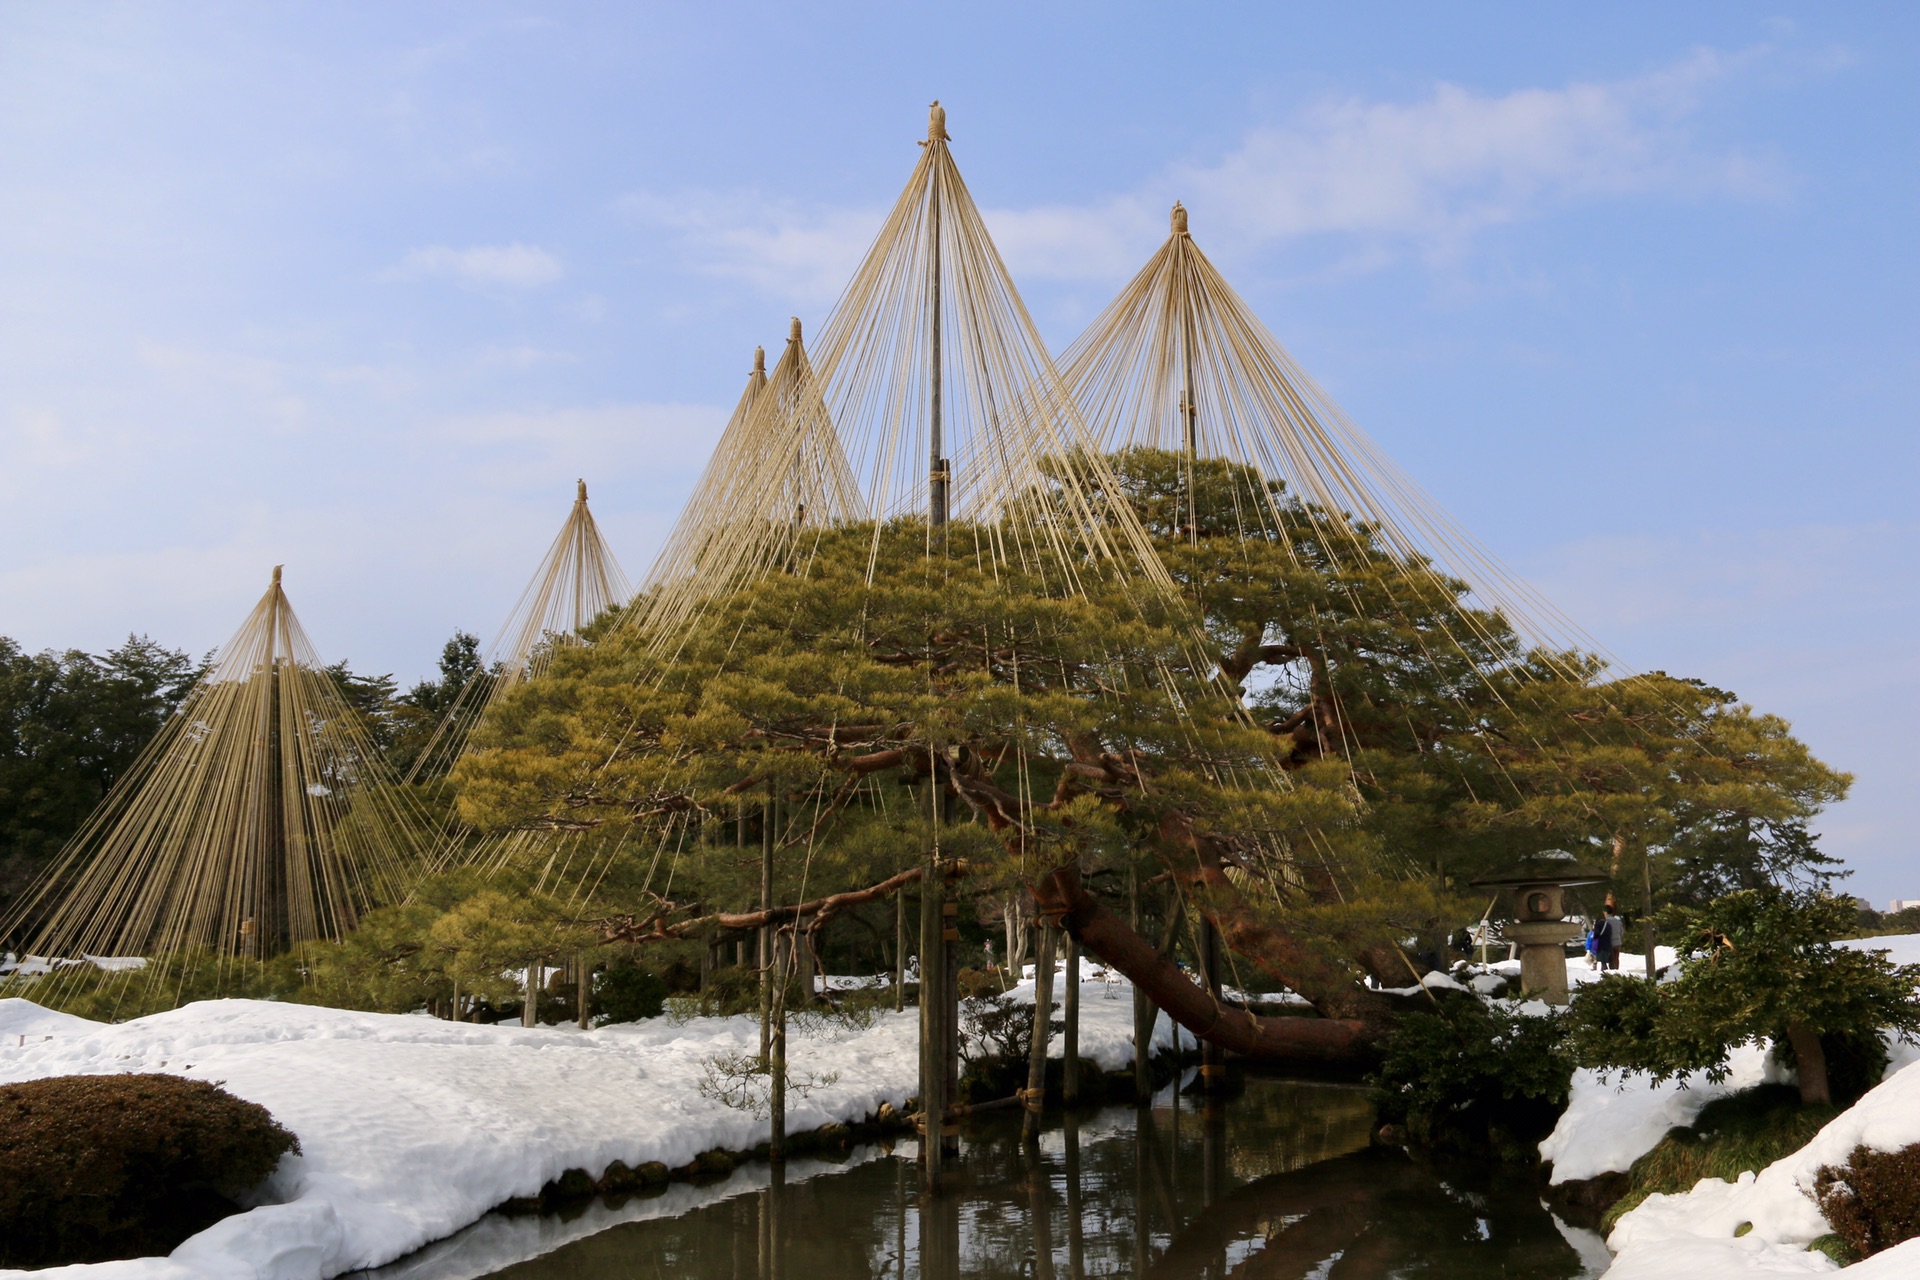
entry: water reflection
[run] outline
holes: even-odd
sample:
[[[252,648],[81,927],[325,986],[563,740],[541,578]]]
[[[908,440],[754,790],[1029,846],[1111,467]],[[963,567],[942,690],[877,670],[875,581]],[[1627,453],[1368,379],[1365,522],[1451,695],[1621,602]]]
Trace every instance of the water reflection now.
[[[1094,1276],[1370,1279],[1374,1277],[1574,1279],[1596,1275],[1605,1263],[1598,1241],[1555,1222],[1525,1178],[1466,1168],[1437,1169],[1403,1152],[1366,1149],[1372,1115],[1363,1092],[1349,1087],[1254,1079],[1241,1097],[1205,1106],[1164,1093],[1152,1110],[1116,1107],[1051,1120],[1036,1149],[1021,1144],[1017,1115],[968,1125],[950,1191],[928,1201],[919,1195],[911,1144],[857,1151],[843,1168],[796,1162],[782,1179],[750,1167],[707,1189],[676,1187],[667,1195],[707,1200],[684,1208],[643,1199],[602,1203],[573,1218],[584,1237],[558,1244],[554,1218],[528,1220],[548,1233],[532,1247],[510,1244],[512,1220],[489,1219],[496,1234],[486,1248],[461,1247],[461,1238],[369,1276],[370,1280],[453,1280],[490,1273],[519,1280],[605,1280],[670,1276],[706,1280],[822,1280],[850,1276],[952,1280],[963,1276],[1079,1280]],[[605,1225],[625,1213],[646,1219]]]

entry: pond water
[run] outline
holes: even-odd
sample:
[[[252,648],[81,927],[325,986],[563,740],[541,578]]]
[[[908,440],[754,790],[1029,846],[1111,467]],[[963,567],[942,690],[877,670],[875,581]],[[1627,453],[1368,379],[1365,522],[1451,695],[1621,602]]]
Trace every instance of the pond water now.
[[[708,1186],[677,1185],[655,1195],[603,1199],[559,1214],[489,1218],[455,1237],[361,1280],[456,1280],[489,1274],[512,1280],[830,1280],[859,1276],[946,1280],[959,1277],[1031,1277],[1063,1280],[1107,1276],[1373,1280],[1377,1278],[1583,1280],[1605,1270],[1607,1255],[1599,1235],[1562,1224],[1541,1204],[1531,1171],[1433,1163],[1399,1150],[1369,1149],[1372,1112],[1364,1090],[1347,1086],[1252,1077],[1242,1094],[1212,1107],[1165,1089],[1152,1109],[1118,1106],[1048,1118],[1036,1152],[1022,1149],[1017,1112],[977,1117],[965,1125],[950,1190],[928,1202],[919,1195],[914,1143],[858,1147],[841,1161],[795,1160],[777,1178],[766,1165],[749,1165]]]

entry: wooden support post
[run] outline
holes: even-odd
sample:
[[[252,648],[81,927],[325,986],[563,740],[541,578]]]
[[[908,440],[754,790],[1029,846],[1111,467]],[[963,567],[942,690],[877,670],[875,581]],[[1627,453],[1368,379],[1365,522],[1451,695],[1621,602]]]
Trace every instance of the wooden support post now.
[[[768,1061],[771,1048],[771,1014],[773,999],[775,933],[770,924],[759,929],[760,1060],[763,1064]],[[762,856],[760,894],[760,909],[764,912],[772,908],[774,872],[775,806],[770,782],[767,796],[762,806]]]
[[[799,983],[798,992],[798,1002],[803,1009],[813,1004],[815,983],[814,938],[811,930],[802,930],[797,927],[792,941],[795,948]]]
[[[904,990],[906,970],[906,896],[903,890],[894,895],[894,925],[895,929],[894,966],[894,1010],[898,1012],[904,1010]]]
[[[770,1051],[768,1060],[770,1117],[769,1159],[777,1164],[785,1159],[786,1133],[787,1033],[786,1022],[786,994],[789,983],[791,966],[782,966],[774,983],[770,1015]],[[800,936],[796,933],[791,935],[793,948],[802,945]]]
[[[941,987],[944,974],[941,903],[942,878],[939,858],[930,856],[921,886],[920,957],[920,1044],[919,1087],[922,1127],[920,1150],[923,1188],[930,1193],[939,1190],[943,1161],[941,1131],[948,1100],[945,1094],[945,1072],[940,1058],[943,1040]]]
[[[591,1029],[591,1000],[593,981],[593,966],[590,958],[583,956],[576,959],[576,1010],[578,1027],[582,1030]]]
[[[1078,1103],[1078,1059],[1081,958],[1078,940],[1063,929],[1066,962],[1065,966],[1063,1072],[1062,1101],[1065,1107],[1072,1108]]]
[[[1036,920],[1035,998],[1027,1088],[1023,1095],[1026,1112],[1023,1125],[1023,1140],[1036,1141],[1044,1107],[1045,1073],[1049,1050],[1055,944],[1053,923],[1043,916]]]
[[[943,892],[942,907],[941,957],[943,966],[940,1004],[942,1029],[941,1064],[944,1074],[943,1099],[949,1109],[959,1098],[959,1007],[957,902],[947,901]],[[957,1126],[951,1134],[943,1124],[942,1141],[944,1154],[949,1157],[957,1157],[959,1150]]]
[[[1201,914],[1199,933],[1200,965],[1206,989],[1217,1004],[1220,998],[1220,956],[1221,946],[1218,931],[1211,919]],[[1226,1087],[1224,1052],[1211,1041],[1201,1041],[1200,1087],[1203,1093],[1217,1093]]]
[[[1137,984],[1132,984],[1135,1101],[1140,1106],[1150,1105],[1152,1098],[1151,1044],[1158,1012],[1152,1001]],[[1129,900],[1130,922],[1136,933],[1144,929],[1137,869],[1129,869]]]

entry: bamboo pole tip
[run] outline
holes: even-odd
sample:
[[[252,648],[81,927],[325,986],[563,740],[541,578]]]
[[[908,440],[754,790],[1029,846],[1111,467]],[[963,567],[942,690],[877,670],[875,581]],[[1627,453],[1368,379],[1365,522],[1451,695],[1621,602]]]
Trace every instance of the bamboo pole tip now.
[[[925,145],[943,142],[947,142],[951,140],[946,128],[946,111],[937,99],[930,104],[928,134]]]
[[[802,320],[798,317],[793,317],[791,321],[789,342],[797,344],[802,340]]]
[[[588,498],[587,487],[583,477],[577,480],[577,501],[581,503],[587,502]]]
[[[754,353],[752,373],[757,376],[765,376],[765,351],[763,346],[757,346]]]
[[[1174,235],[1183,236],[1189,235],[1188,213],[1181,202],[1176,201],[1172,207],[1170,216],[1171,230]]]

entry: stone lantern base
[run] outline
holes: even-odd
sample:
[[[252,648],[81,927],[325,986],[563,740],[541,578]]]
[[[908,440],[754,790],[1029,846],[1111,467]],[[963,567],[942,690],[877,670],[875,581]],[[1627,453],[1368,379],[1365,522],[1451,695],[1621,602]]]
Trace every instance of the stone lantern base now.
[[[1569,1003],[1569,988],[1564,945],[1580,936],[1583,927],[1576,922],[1553,920],[1509,923],[1504,930],[1504,938],[1518,944],[1521,967],[1521,985],[1524,991],[1538,993],[1548,1004],[1563,1005]]]

